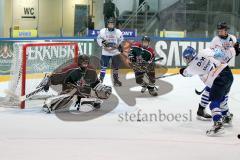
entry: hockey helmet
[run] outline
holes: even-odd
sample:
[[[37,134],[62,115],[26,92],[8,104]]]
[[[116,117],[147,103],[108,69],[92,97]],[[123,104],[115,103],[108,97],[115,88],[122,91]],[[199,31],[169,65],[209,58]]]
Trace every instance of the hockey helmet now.
[[[229,28],[226,22],[220,22],[217,24],[217,28],[218,30],[223,29],[228,30]]]
[[[184,50],[183,54],[183,58],[187,65],[188,64],[197,56],[197,53],[195,49],[190,46],[189,46]]]
[[[80,55],[78,58],[78,66],[81,68],[87,68],[90,62],[90,60],[89,56],[85,55]]]
[[[115,25],[116,22],[114,18],[109,18],[107,21],[107,27],[109,31],[114,31]],[[114,25],[109,25],[112,24]]]
[[[146,36],[143,36],[141,40],[142,40],[142,44],[143,48],[147,48],[149,46],[150,42],[150,37]]]

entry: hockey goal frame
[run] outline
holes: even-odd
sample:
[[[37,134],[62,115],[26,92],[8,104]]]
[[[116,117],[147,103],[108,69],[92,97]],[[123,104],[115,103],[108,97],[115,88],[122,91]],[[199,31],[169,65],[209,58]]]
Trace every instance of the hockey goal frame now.
[[[22,58],[21,75],[21,88],[20,95],[23,96],[26,94],[26,78],[27,70],[26,72],[27,66],[27,49],[30,47],[43,47],[60,46],[74,46],[74,63],[78,63],[79,50],[78,43],[76,42],[52,42],[46,43],[48,42],[43,43],[44,42],[40,43],[32,43],[24,44],[22,47]],[[21,101],[19,105],[20,105],[20,109],[25,109],[25,101]]]

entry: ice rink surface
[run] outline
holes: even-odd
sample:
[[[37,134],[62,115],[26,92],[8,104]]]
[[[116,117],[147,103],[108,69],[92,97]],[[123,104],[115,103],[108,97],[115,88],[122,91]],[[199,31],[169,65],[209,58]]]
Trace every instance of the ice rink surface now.
[[[235,74],[235,80],[229,97],[229,105],[234,116],[233,127],[229,127],[225,128],[225,135],[218,137],[207,137],[204,132],[212,126],[212,122],[205,122],[196,120],[196,113],[200,97],[193,92],[196,87],[200,90],[204,87],[198,77],[186,78],[179,76],[168,77],[162,80],[171,83],[174,87],[172,91],[164,95],[154,98],[137,99],[137,104],[133,107],[127,106],[121,99],[118,107],[111,112],[103,116],[93,120],[82,122],[66,122],[59,119],[53,114],[46,114],[41,111],[42,104],[39,103],[33,107],[28,107],[24,110],[10,108],[0,107],[0,160],[80,160],[161,160],[201,160],[205,159],[230,160],[239,160],[240,156],[240,139],[237,139],[237,135],[240,131],[240,76]],[[183,114],[192,112],[192,119],[186,122],[168,121],[155,122],[121,121],[119,115],[121,114],[138,112],[140,109],[142,113],[157,113],[159,109],[164,113],[169,114]],[[1,90],[7,88],[7,83],[0,83]],[[105,83],[110,84],[109,76]],[[0,96],[5,96],[1,93]]]

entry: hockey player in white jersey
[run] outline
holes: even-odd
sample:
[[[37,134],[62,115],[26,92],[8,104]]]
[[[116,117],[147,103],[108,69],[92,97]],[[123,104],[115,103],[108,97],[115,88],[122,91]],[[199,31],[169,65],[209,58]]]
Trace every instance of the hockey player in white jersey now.
[[[115,19],[111,18],[110,18],[107,23],[107,28],[104,28],[100,30],[100,33],[97,38],[98,45],[102,48],[101,64],[100,79],[102,81],[103,81],[106,73],[106,70],[109,65],[110,58],[112,61],[113,73],[114,85],[117,86],[121,86],[122,84],[119,80],[118,71],[120,63],[120,53],[119,49],[123,40],[123,36],[121,31],[120,30],[115,28]]]
[[[221,63],[225,64],[229,63],[231,59],[235,56],[239,54],[239,43],[237,43],[237,40],[235,36],[228,33],[229,28],[225,22],[220,22],[217,26],[218,32],[218,36],[214,37],[210,44],[210,48],[213,49],[219,49],[224,52],[224,55],[215,55],[215,59],[219,60]],[[205,108],[209,105],[210,101],[209,100],[209,95],[210,89],[209,87],[205,87],[205,89],[201,97],[201,102],[199,103],[199,107],[197,113],[197,118],[200,120],[210,120],[213,118],[209,114],[205,112]],[[224,123],[226,123],[230,124],[233,115],[229,112],[228,103],[227,105],[228,95],[226,95],[225,100],[225,101],[221,107],[222,111],[223,119]]]
[[[222,111],[220,106],[227,102],[226,96],[229,92],[233,81],[233,76],[231,71],[227,63],[222,63],[218,60],[215,60],[216,56],[224,56],[224,52],[218,49],[213,50],[209,48],[201,51],[197,54],[196,50],[191,47],[187,47],[187,48],[183,53],[183,58],[188,66],[180,69],[180,73],[185,77],[191,77],[189,76],[199,75],[201,79],[209,89],[209,93],[210,109],[212,113],[212,117],[214,124],[211,129],[207,131],[207,135],[211,136],[224,133],[223,123],[222,118],[223,120]]]

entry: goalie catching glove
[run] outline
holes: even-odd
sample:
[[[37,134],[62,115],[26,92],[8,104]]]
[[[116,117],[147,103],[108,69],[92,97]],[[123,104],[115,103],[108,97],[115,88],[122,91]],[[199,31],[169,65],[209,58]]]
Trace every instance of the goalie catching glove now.
[[[94,90],[97,97],[101,99],[108,99],[110,96],[112,92],[112,88],[108,86],[104,85],[103,84],[99,82],[93,89]]]

